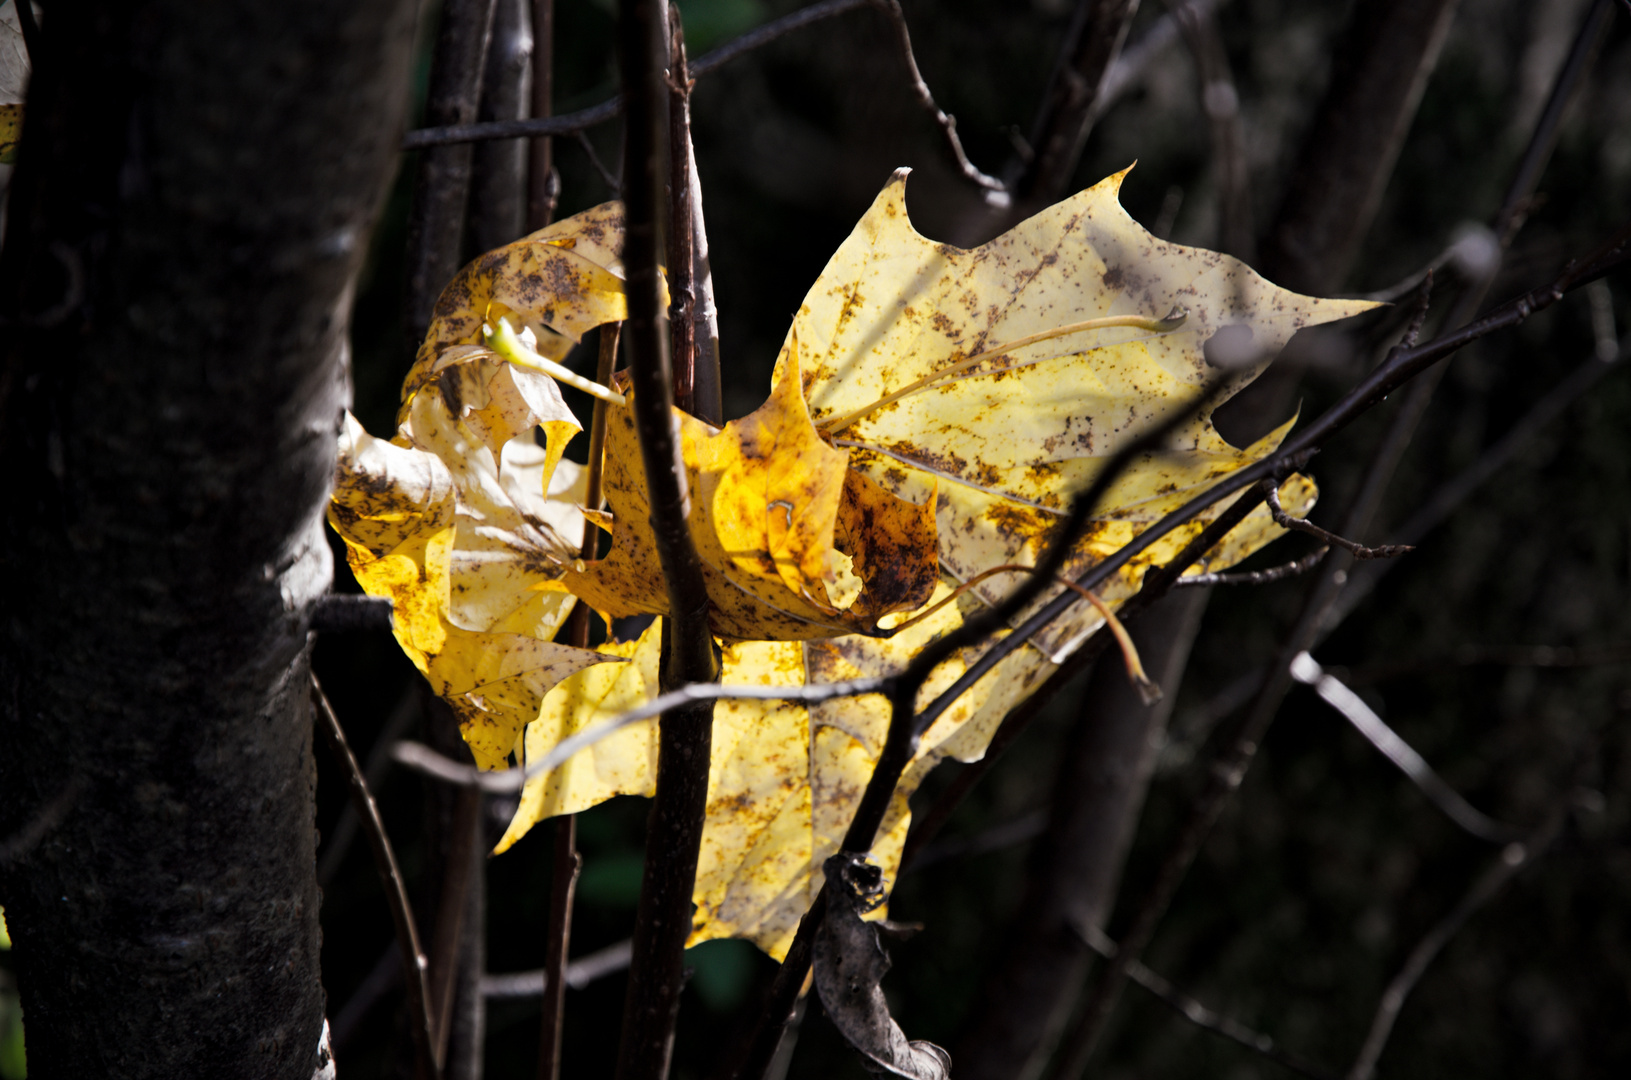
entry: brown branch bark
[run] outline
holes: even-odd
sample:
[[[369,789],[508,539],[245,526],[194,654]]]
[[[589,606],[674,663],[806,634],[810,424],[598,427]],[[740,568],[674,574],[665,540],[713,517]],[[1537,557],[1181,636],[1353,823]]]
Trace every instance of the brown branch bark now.
[[[531,18],[533,38],[532,69],[530,84],[532,119],[549,119],[553,114],[554,0],[531,0]],[[531,139],[529,145],[527,231],[535,231],[546,226],[552,221],[559,195],[559,177],[553,161],[553,141],[549,135]]]
[[[673,419],[672,373],[663,326],[659,267],[664,190],[668,178],[667,11],[661,0],[621,0],[617,41],[628,123],[625,184],[628,210],[624,256],[629,313],[625,331],[629,344],[634,408],[649,491],[652,524],[668,591],[670,615],[665,620],[661,681],[665,691],[693,682],[714,682],[717,668],[708,620],[708,596],[686,520],[689,500]],[[621,1080],[659,1080],[667,1075],[683,979],[681,953],[691,927],[691,902],[706,804],[713,703],[701,702],[670,709],[660,720],[657,786],[647,828],[645,869],[636,924],[616,1076]]]
[[[529,146],[524,139],[486,141],[474,147],[468,210],[467,258],[515,241],[527,231]],[[531,114],[534,41],[530,0],[496,0],[492,29],[483,72],[479,121],[526,119]]]
[[[424,337],[435,301],[461,264],[466,206],[470,190],[473,148],[467,144],[426,148],[419,159],[408,228],[406,314],[408,336],[416,344]],[[480,102],[484,67],[497,0],[446,0],[442,7],[425,111],[426,122],[433,125],[469,124],[475,121]]]
[[[327,3],[80,2],[52,5],[32,86],[0,267],[0,314],[8,325],[0,383],[0,455],[9,470],[0,549],[0,837],[11,837],[76,775],[89,785],[61,822],[0,876],[28,1024],[29,1074],[38,1078],[224,1076],[307,1080],[318,1068],[324,1004],[319,978],[307,612],[330,583],[330,554],[320,526],[344,392],[350,293],[395,157],[403,113],[415,5],[399,0],[362,0],[339,11]]]

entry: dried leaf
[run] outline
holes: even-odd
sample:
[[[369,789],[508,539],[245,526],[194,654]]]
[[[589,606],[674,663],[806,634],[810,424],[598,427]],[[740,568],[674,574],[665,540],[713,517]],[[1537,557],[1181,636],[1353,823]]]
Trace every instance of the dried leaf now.
[[[926,507],[906,502],[862,478],[848,479],[848,454],[825,443],[812,425],[801,393],[796,354],[790,354],[769,400],[757,411],[718,430],[675,409],[690,495],[688,522],[711,598],[710,624],[715,633],[736,639],[792,640],[876,632],[881,616],[921,605],[937,580],[935,524]],[[613,616],[667,612],[667,595],[657,554],[632,410],[609,410],[604,484],[614,520],[612,546],[606,558],[565,574],[568,588],[597,609]]]
[[[951,1059],[945,1050],[927,1041],[909,1041],[892,1017],[879,983],[891,966],[880,939],[877,925],[862,920],[862,915],[876,909],[883,898],[881,871],[858,854],[837,854],[823,863],[828,887],[827,911],[813,943],[813,981],[825,1011],[843,1036],[881,1072],[917,1080],[951,1080]]]
[[[1086,488],[1118,446],[1160,420],[1192,405],[1199,390],[1222,372],[1204,354],[1214,336],[1234,347],[1228,394],[1253,379],[1297,329],[1358,313],[1374,304],[1306,298],[1272,286],[1232,257],[1158,241],[1129,217],[1116,199],[1125,171],[1048,209],[983,247],[967,251],[926,240],[908,222],[904,169],[893,178],[814,284],[792,325],[780,365],[797,351],[814,423],[851,452],[850,467],[910,502],[921,503],[936,491],[941,565],[962,582],[995,565],[1034,563],[1076,493]],[[1065,572],[1076,576],[1176,506],[1277,448],[1289,424],[1242,451],[1220,438],[1205,412],[1178,430],[1162,451],[1143,456],[1112,485]],[[1172,554],[1232,500],[1226,500],[1102,587],[1102,598],[1119,602],[1136,589],[1144,567]],[[1054,659],[1061,660],[1103,621],[1082,601],[1036,640]],[[973,587],[984,600],[995,603],[1014,585],[995,577]],[[1054,331],[1086,322],[1092,325],[1060,337]]]
[[[586,329],[626,313],[615,250],[621,240],[621,207],[611,204],[571,218],[477,260],[463,270],[438,301],[430,331],[404,386],[397,436],[388,444],[371,437],[349,416],[343,437],[329,519],[348,544],[348,561],[366,592],[394,599],[397,637],[404,650],[454,709],[478,766],[500,768],[516,750],[525,725],[537,720],[546,693],[568,675],[617,658],[551,642],[574,601],[559,579],[575,562],[584,523],[580,469],[561,459],[567,442],[581,430],[552,379],[508,362],[483,345],[482,324],[504,316],[530,330],[541,353],[559,358]],[[539,449],[532,433],[542,427],[546,446]]]

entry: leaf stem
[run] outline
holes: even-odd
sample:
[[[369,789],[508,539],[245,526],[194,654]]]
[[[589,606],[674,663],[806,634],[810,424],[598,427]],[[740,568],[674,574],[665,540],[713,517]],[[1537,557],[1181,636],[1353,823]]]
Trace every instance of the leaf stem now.
[[[628,403],[624,394],[579,375],[563,365],[536,352],[526,339],[515,332],[505,317],[500,317],[496,329],[490,325],[483,325],[484,343],[499,357],[522,368],[539,372],[592,396],[598,400],[622,407]]]

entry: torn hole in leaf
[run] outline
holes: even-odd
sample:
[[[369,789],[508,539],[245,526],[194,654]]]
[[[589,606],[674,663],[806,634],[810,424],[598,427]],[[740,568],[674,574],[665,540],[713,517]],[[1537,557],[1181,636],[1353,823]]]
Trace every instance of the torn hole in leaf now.
[[[908,1040],[891,1016],[879,982],[891,964],[881,943],[879,926],[862,920],[861,916],[879,907],[885,898],[882,870],[859,854],[839,852],[824,863],[829,899],[826,914],[816,935],[813,952],[813,980],[824,1009],[845,1038],[879,1070],[887,1074],[921,1080],[950,1080],[951,1062],[948,1052],[925,1040]]]

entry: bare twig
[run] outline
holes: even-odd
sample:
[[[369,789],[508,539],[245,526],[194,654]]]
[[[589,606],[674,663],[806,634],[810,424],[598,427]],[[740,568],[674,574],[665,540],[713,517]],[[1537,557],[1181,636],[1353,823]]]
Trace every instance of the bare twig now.
[[[573,134],[612,120],[624,110],[624,99],[619,96],[575,112],[558,116],[536,113],[533,119],[482,124],[449,123],[408,132],[401,143],[404,150],[500,138],[561,136]],[[706,74],[728,61],[764,45],[786,33],[821,20],[873,4],[876,0],[830,0],[811,6],[758,28],[698,59],[690,68],[693,78]]]
[[[474,147],[467,225],[468,232],[467,251],[472,254],[489,251],[510,243],[529,232],[528,209],[529,148],[523,140],[481,142]],[[534,51],[531,0],[496,0],[478,113],[479,120],[523,119],[530,115]]]
[[[1284,1050],[1269,1036],[1249,1028],[1234,1019],[1211,1010],[1194,998],[1180,991],[1167,979],[1139,961],[1129,966],[1129,977],[1195,1025],[1223,1036],[1300,1075],[1315,1080],[1336,1080],[1335,1072]],[[1089,948],[1108,960],[1118,952],[1116,943],[1091,923],[1076,919],[1071,927]]]
[[[429,972],[435,1021],[433,1046],[438,1061],[447,1066],[449,1040],[453,1030],[454,1010],[461,964],[461,946],[465,937],[465,920],[470,906],[469,893],[482,867],[480,836],[483,795],[478,788],[460,788],[455,797],[444,860],[444,874],[436,911],[436,923],[430,956]]]
[[[1290,669],[1292,678],[1311,687],[1398,768],[1451,820],[1469,834],[1491,843],[1509,843],[1524,832],[1494,820],[1472,806],[1431,768],[1422,756],[1394,731],[1356,694],[1339,680],[1325,672],[1307,652],[1301,652],[1293,661]]]
[[[406,981],[410,1020],[409,1026],[422,1072],[433,1080],[441,1077],[441,1061],[433,1051],[435,1044],[428,963],[420,942],[408,894],[391,845],[361,769],[348,744],[339,721],[314,674],[311,681],[311,695],[320,728],[333,758],[346,774],[352,803],[363,823],[387,899],[404,968],[411,975]]]
[[[533,38],[531,85],[531,119],[549,120],[553,113],[553,86],[555,38],[555,0],[531,0],[531,15]],[[547,134],[533,139],[529,147],[527,206],[527,226],[530,233],[550,224],[559,198],[560,178],[554,163],[552,138]],[[591,148],[591,159],[598,165]]]
[[[89,785],[85,776],[75,776],[66,783],[58,793],[36,811],[28,822],[11,836],[0,842],[0,867],[4,867],[26,855],[60,825]],[[29,0],[21,0],[25,5]]]
[[[408,226],[406,315],[409,339],[416,342],[424,336],[435,301],[462,262],[462,243],[472,164],[472,150],[468,145],[438,146],[426,151],[419,162]],[[426,107],[426,119],[433,124],[467,125],[475,120],[481,96],[482,79],[496,0],[448,0],[442,7]]]
[[[1003,182],[986,174],[973,165],[966,153],[956,130],[956,120],[938,106],[917,65],[907,24],[898,0],[873,0],[873,5],[889,19],[900,55],[909,77],[914,95],[923,109],[929,113],[941,130],[948,148],[956,162],[960,173],[968,180],[1006,202],[1007,189]]]
[[[663,0],[620,0],[618,24],[619,67],[627,109],[625,262],[633,413],[647,482],[651,526],[666,586],[669,615],[664,619],[660,685],[664,691],[716,680],[718,668],[709,621],[709,596],[687,521],[690,499],[673,416],[674,382],[662,324],[661,239],[659,232],[668,173],[668,21]],[[691,928],[691,904],[705,815],[712,732],[712,702],[700,701],[670,707],[659,722],[656,790],[648,820],[644,867],[616,1071],[617,1080],[662,1080],[667,1075],[683,981],[682,950]]]
[[[379,789],[391,761],[390,749],[405,733],[419,713],[420,693],[417,686],[410,686],[399,698],[373,742],[363,764],[365,782],[371,792]],[[324,837],[325,844],[318,862],[318,880],[321,887],[329,887],[343,862],[356,835],[361,821],[353,804],[348,802],[333,830]]]
[[[969,159],[956,132],[956,120],[940,109],[917,67],[908,28],[897,0],[829,0],[771,22],[698,59],[689,72],[693,78],[707,74],[724,63],[798,28],[863,7],[876,7],[890,22],[916,98],[939,126],[960,173],[971,182],[998,195],[1007,190],[1001,181],[980,171]],[[406,133],[402,145],[405,150],[507,138],[530,137],[542,142],[551,136],[572,134],[611,120],[624,110],[625,100],[621,96],[558,118],[542,113],[531,119],[482,123],[448,122]]]
[[[560,1076],[561,1056],[564,1043],[564,1019],[565,989],[573,983],[568,960],[576,885],[581,871],[582,860],[576,849],[576,814],[556,817],[554,824],[550,902],[546,942],[545,966],[539,973],[539,994],[542,998],[537,1077],[541,1080],[556,1080]],[[485,978],[482,993],[488,993]]]
[[[1320,539],[1327,547],[1338,547],[1357,559],[1381,559],[1394,558],[1413,550],[1409,545],[1388,545],[1376,547],[1369,547],[1346,539],[1303,519],[1294,517],[1284,510],[1279,500],[1277,485],[1273,480],[1266,480],[1261,483],[1270,512],[1275,522],[1283,528],[1302,532]]]
[[[1432,962],[1472,915],[1493,900],[1518,873],[1545,853],[1561,830],[1565,817],[1559,811],[1523,841],[1508,844],[1493,863],[1482,872],[1455,907],[1415,945],[1402,967],[1384,991],[1361,1049],[1346,1075],[1348,1080],[1369,1080],[1407,998]]]
[[[1243,572],[1220,572],[1186,576],[1176,582],[1174,587],[1188,587],[1222,585],[1257,585],[1271,583],[1302,575],[1317,566],[1329,552],[1329,545],[1323,545],[1313,552],[1297,560],[1259,571]]]
[[[604,977],[626,969],[629,965],[632,948],[632,939],[624,939],[573,961],[565,967],[564,977],[559,980],[566,988],[579,990]],[[552,967],[514,973],[484,976],[482,992],[485,997],[514,998],[542,996],[550,980]]]
[[[1418,544],[1499,471],[1537,434],[1605,377],[1620,369],[1619,361],[1631,353],[1631,335],[1621,340],[1611,363],[1604,363],[1596,354],[1581,363],[1463,471],[1441,486],[1393,533],[1393,539],[1402,544]],[[1350,576],[1349,584],[1321,630],[1327,633],[1346,618],[1375,588],[1396,563],[1383,562],[1366,565]]]
[[[612,173],[601,160],[586,132],[580,130],[575,133],[577,141],[603,182],[614,197],[621,192],[621,179]]]
[[[491,794],[513,794],[522,790],[528,781],[551,771],[571,757],[632,724],[647,721],[675,708],[725,699],[776,700],[815,703],[851,696],[889,692],[890,678],[866,678],[834,683],[781,686],[694,684],[662,694],[629,711],[580,732],[560,742],[540,761],[516,768],[486,772],[450,760],[417,742],[400,742],[393,750],[393,757],[402,764],[450,784],[480,788]]]
[[[1111,455],[1089,489],[1077,494],[1055,539],[1028,576],[1004,600],[921,650],[901,673],[879,687],[890,698],[891,716],[887,737],[840,849],[858,853],[869,850],[898,781],[911,758],[917,739],[933,720],[924,713],[913,715],[916,693],[933,669],[967,645],[978,642],[1003,625],[1052,583],[1082,528],[1109,486],[1138,455],[1157,445],[1176,427],[1206,408],[1218,386],[1206,387],[1191,405],[1132,439]],[[809,969],[813,939],[827,908],[824,888],[801,920],[794,939],[760,1007],[760,1021],[736,1075],[739,1080],[758,1080],[769,1067]],[[1202,556],[1255,505],[1255,499],[1243,496],[1179,554],[1184,565],[1147,572],[1144,587],[1152,598],[1163,594],[1183,568]],[[1050,687],[1062,687],[1061,670],[1015,712],[1029,708]],[[1108,636],[1091,639],[1071,660],[1094,655]],[[957,688],[936,699],[941,709],[963,691]],[[1061,590],[1069,604],[1079,600],[1070,590]]]
[[[1074,1080],[1082,1073],[1126,981],[1128,966],[1147,947],[1189,867],[1234,791],[1239,787],[1291,684],[1289,669],[1293,657],[1309,648],[1342,588],[1354,557],[1340,551],[1313,585],[1296,624],[1259,689],[1250,711],[1227,739],[1178,836],[1159,867],[1154,881],[1139,901],[1117,956],[1100,975],[1061,1053],[1060,1080]],[[1377,369],[1274,457],[1306,454],[1380,400],[1376,393],[1383,385],[1398,386],[1470,342],[1499,328],[1514,325],[1626,260],[1631,243],[1630,226],[1581,259],[1571,261],[1551,283],[1500,306],[1476,321],[1460,325],[1482,300],[1483,287],[1464,290],[1448,320],[1453,329],[1422,345],[1397,345]],[[1380,446],[1363,486],[1345,520],[1342,532],[1362,536],[1375,513],[1382,495],[1425,408],[1433,386],[1431,378],[1416,386]],[[1567,100],[1584,71],[1598,32],[1592,30],[1595,6],[1583,25],[1573,53],[1554,85],[1553,100]],[[1562,109],[1547,109],[1516,174],[1538,178],[1539,169],[1531,163],[1551,146]],[[1527,189],[1515,179],[1496,221],[1514,220],[1508,212],[1527,198]],[[1129,556],[1128,548],[1145,545],[1158,523],[1094,572]],[[1277,474],[1271,469],[1252,481]]]
[[[696,302],[693,259],[694,225],[692,217],[690,131],[689,105],[691,86],[686,60],[683,30],[678,6],[669,6],[668,89],[669,160],[666,265],[671,300],[668,315],[674,403],[680,410],[694,415],[697,344],[693,318]]]
[[[558,1080],[564,1039],[564,991],[569,982],[568,961],[576,886],[583,862],[576,849],[576,815],[557,816],[553,829],[551,888],[546,944],[546,980],[541,986],[541,1017],[537,1074],[540,1080]],[[587,507],[598,510],[603,500],[602,485],[608,404],[597,398],[591,424],[584,499]],[[601,326],[598,337],[597,381],[602,385],[611,384],[622,324],[614,323]],[[581,648],[589,643],[589,610],[586,604],[577,604],[567,625],[567,642]],[[585,520],[580,552],[585,560],[596,558],[599,532],[593,523]]]

